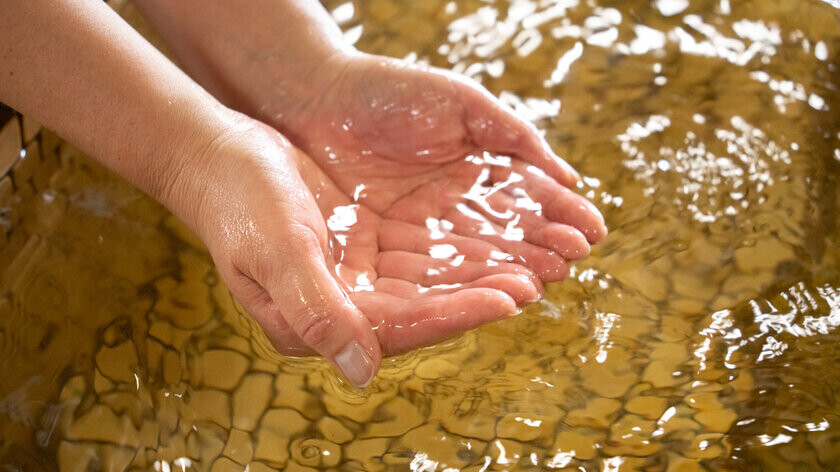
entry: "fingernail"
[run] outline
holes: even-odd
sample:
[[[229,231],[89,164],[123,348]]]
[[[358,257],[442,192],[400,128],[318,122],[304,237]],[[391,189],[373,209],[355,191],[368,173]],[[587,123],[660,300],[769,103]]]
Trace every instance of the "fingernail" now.
[[[372,362],[369,356],[358,342],[352,341],[335,357],[334,361],[350,382],[358,387],[363,388],[368,386],[372,380],[374,371]]]

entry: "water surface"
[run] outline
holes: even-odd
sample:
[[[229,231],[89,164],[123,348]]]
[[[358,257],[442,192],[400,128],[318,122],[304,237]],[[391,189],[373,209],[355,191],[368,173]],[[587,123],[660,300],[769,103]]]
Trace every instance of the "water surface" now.
[[[606,1],[509,1],[371,0],[354,2],[328,1],[327,5],[360,49],[452,68],[477,79],[545,133],[552,146],[586,176],[580,191],[601,207],[612,232],[574,271],[570,281],[548,287],[546,299],[517,317],[429,349],[386,361],[379,378],[366,391],[348,389],[320,360],[277,360],[235,306],[203,247],[173,216],[135,189],[46,133],[40,138],[45,164],[16,181],[15,194],[1,203],[3,219],[16,222],[0,245],[0,460],[3,470],[409,470],[840,470],[840,264],[836,182],[840,165],[836,55],[840,47],[837,6],[829,1]]]

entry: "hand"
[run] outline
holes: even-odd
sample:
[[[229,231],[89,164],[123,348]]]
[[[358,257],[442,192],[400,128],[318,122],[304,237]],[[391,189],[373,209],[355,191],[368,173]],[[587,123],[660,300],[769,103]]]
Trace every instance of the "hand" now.
[[[394,354],[429,345],[476,327],[481,324],[502,319],[514,314],[517,306],[524,306],[541,298],[542,285],[537,275],[522,266],[509,262],[513,259],[492,244],[392,219],[383,218],[363,205],[353,202],[303,153],[295,151],[295,162],[308,187],[315,196],[326,224],[330,240],[330,263],[334,263],[336,276],[373,326],[385,354]]]
[[[241,126],[216,141],[183,177],[168,200],[187,200],[197,194],[201,198],[183,215],[207,244],[222,276],[237,299],[259,323],[275,347],[285,355],[308,355],[316,351],[329,359],[356,385],[366,385],[376,372],[382,353],[390,354],[428,345],[485,323],[514,315],[517,306],[539,299],[541,286],[533,272],[506,261],[508,256],[487,243],[451,235],[440,237],[426,228],[383,218],[345,197],[311,161],[276,132],[246,119]]]
[[[410,65],[400,60],[363,54],[344,44],[341,32],[318,1],[234,0],[207,5],[198,1],[136,0],[148,19],[154,24],[190,74],[226,104],[274,126],[308,154],[352,200],[364,204],[382,217],[435,226],[445,233],[483,239],[508,252],[547,281],[561,280],[567,273],[566,261],[581,258],[607,233],[602,218],[594,206],[570,190],[576,183],[577,174],[553,153],[534,127],[509,114],[483,87],[459,75],[439,69]],[[485,151],[508,158],[502,159],[484,155]]]
[[[446,233],[484,240],[515,256],[517,261],[537,272],[545,282],[561,280],[569,274],[566,261],[579,259],[589,254],[589,243],[599,242],[606,234],[603,218],[593,205],[570,190],[579,178],[572,168],[553,153],[534,128],[505,110],[486,90],[462,76],[438,69],[409,65],[399,60],[370,55],[340,53],[317,73],[334,79],[322,88],[284,102],[286,111],[270,121],[304,149],[347,195],[385,217],[420,225],[433,224],[445,229]]]

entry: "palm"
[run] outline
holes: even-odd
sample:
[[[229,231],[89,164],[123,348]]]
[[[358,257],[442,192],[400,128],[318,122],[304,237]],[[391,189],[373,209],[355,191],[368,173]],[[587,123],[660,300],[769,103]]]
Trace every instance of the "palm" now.
[[[537,272],[544,281],[562,280],[569,273],[565,261],[583,258],[589,251],[588,243],[598,241],[604,234],[603,220],[592,205],[566,188],[575,182],[573,171],[551,154],[534,130],[502,109],[485,92],[451,73],[412,67],[379,58],[355,59],[317,104],[304,111],[305,123],[291,131],[297,141],[350,199],[365,205],[379,216],[423,226],[432,226],[445,233],[483,240],[516,257],[517,261]],[[483,154],[485,150],[514,158]],[[550,177],[530,164],[546,169]]]
[[[541,283],[530,270],[504,260],[509,257],[487,243],[454,235],[439,235],[424,227],[382,217],[347,197],[305,156],[299,153],[295,156],[300,173],[315,197],[329,236],[328,265],[335,267],[334,275],[374,328],[384,354],[395,354],[435,343],[488,322],[511,316],[516,308],[540,298]],[[275,345],[283,346],[286,353],[305,354],[312,351],[292,330],[268,299],[261,299],[245,307],[260,319],[273,320],[266,331]]]

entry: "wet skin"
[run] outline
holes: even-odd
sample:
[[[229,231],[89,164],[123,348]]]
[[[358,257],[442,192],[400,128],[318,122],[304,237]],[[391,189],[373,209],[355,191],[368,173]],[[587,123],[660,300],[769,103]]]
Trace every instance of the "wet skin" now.
[[[445,234],[389,217],[350,200],[314,162],[270,129],[261,126],[250,134],[251,143],[266,140],[265,146],[274,146],[278,156],[285,153],[288,160],[272,159],[262,162],[260,170],[241,163],[237,172],[248,184],[236,198],[243,205],[226,205],[231,196],[228,189],[222,190],[225,196],[205,205],[214,216],[208,216],[207,221],[219,220],[203,231],[223,276],[236,296],[261,325],[274,345],[284,353],[295,355],[311,355],[320,335],[331,327],[303,329],[293,324],[297,317],[289,306],[276,304],[273,300],[303,298],[311,301],[305,305],[309,310],[330,309],[333,305],[317,305],[317,299],[337,283],[347,293],[352,304],[359,308],[375,332],[384,354],[392,354],[431,344],[484,323],[504,318],[515,313],[517,308],[540,298],[542,286],[540,279],[527,268],[512,262],[512,257],[487,242],[450,233]],[[298,292],[271,292],[264,287],[293,287],[298,285],[273,283],[273,261],[307,257],[305,253],[283,254],[289,240],[311,238],[309,242],[335,270],[318,280],[310,273],[304,275]],[[288,231],[265,226],[260,215],[289,198],[284,188],[260,177],[270,165],[275,175],[297,173],[308,192],[301,192],[300,201],[291,204],[301,208],[288,219],[301,219]],[[278,277],[296,277],[295,269],[287,267]],[[236,228],[230,232],[213,228]]]
[[[315,99],[301,99],[274,123],[307,152],[305,156],[279,136],[274,137],[290,155],[319,208],[324,224],[310,215],[323,256],[335,279],[371,325],[383,354],[388,355],[431,344],[485,323],[513,315],[516,308],[539,299],[543,283],[563,280],[568,274],[568,262],[587,256],[590,244],[600,241],[607,234],[602,217],[592,204],[568,189],[578,181],[574,170],[552,153],[535,128],[506,111],[481,87],[457,75],[435,69],[427,69],[380,57],[354,54],[330,63],[336,70],[322,73],[336,79]],[[248,234],[237,236],[246,241],[273,241],[264,251],[250,248],[240,257],[231,257],[229,249],[243,244],[236,240],[225,241],[214,254],[216,261],[233,261],[233,270],[221,271],[236,296],[258,321],[281,353],[300,355],[313,353],[311,346],[332,345],[337,322],[327,312],[332,305],[320,302],[329,291],[303,283],[297,293],[271,292],[273,275],[255,276],[251,267],[266,267],[255,272],[275,273],[271,260],[255,260],[250,254],[271,253],[287,244],[269,229],[258,238]],[[256,189],[251,182],[260,182],[259,169],[242,184],[248,191],[243,200],[279,191],[275,188]],[[242,215],[225,219],[267,219],[271,210],[262,201]],[[303,300],[298,309],[272,300]],[[368,351],[374,363],[377,351]]]
[[[337,77],[318,100],[308,100],[289,118],[286,114],[271,123],[286,131],[349,197],[386,216],[421,226],[444,227],[443,231],[490,242],[539,275],[544,282],[563,280],[568,273],[567,261],[580,259],[589,253],[589,243],[600,242],[607,233],[602,216],[591,203],[571,191],[578,179],[575,171],[552,151],[535,128],[507,111],[479,85],[456,74],[441,69],[412,65],[399,60],[355,53],[331,64],[327,75]]]
[[[290,294],[271,287],[288,286],[283,276],[241,278],[252,266],[273,274],[283,273],[282,256],[264,262],[232,257],[229,249],[238,243],[224,242],[213,254],[219,267],[236,267],[222,273],[237,298],[257,318],[280,353],[311,353],[306,345],[332,359],[348,340],[346,332],[355,332],[371,364],[378,364],[379,356],[427,345],[487,322],[510,316],[519,307],[538,298],[543,283],[562,280],[569,274],[568,262],[584,257],[607,234],[603,219],[595,207],[572,191],[579,177],[573,169],[553,153],[536,128],[513,115],[480,85],[457,74],[386,57],[363,54],[348,46],[330,16],[317,2],[293,1],[228,2],[192,8],[188,3],[174,5],[156,0],[141,0],[137,4],[180,59],[185,70],[224,103],[281,131],[332,182],[313,184],[310,170],[300,170],[322,215],[315,232],[320,250],[303,252],[310,261],[324,259],[327,269],[368,322],[376,341],[355,321],[351,330],[341,328],[356,315],[325,299],[339,299],[335,286],[298,284]],[[271,218],[272,210],[261,202],[250,215],[258,223]],[[288,245],[275,227],[264,234],[277,247]],[[243,181],[251,194],[278,192]],[[251,178],[260,182],[259,170]]]
[[[159,200],[203,238],[231,292],[261,324],[281,354],[323,354],[356,385],[366,385],[376,373],[381,356],[429,344],[514,313],[517,307],[539,298],[542,282],[561,280],[568,274],[567,261],[582,257],[606,232],[596,209],[570,191],[576,174],[551,152],[535,130],[506,111],[481,87],[447,71],[417,68],[397,60],[364,55],[343,44],[340,32],[317,1],[219,2],[207,9],[142,1],[148,12],[161,14],[177,34],[198,33],[173,45],[185,59],[184,67],[208,88],[201,89],[104,5],[62,1],[48,5],[12,2],[9,16],[29,19],[2,23],[2,43],[18,45],[3,56],[0,99],[52,129]],[[291,142],[254,119],[262,119],[291,137]],[[187,17],[173,22],[178,8],[186,8]],[[206,90],[241,110],[226,108]],[[286,24],[261,24],[259,19],[277,20]],[[229,59],[251,61],[242,67]]]

